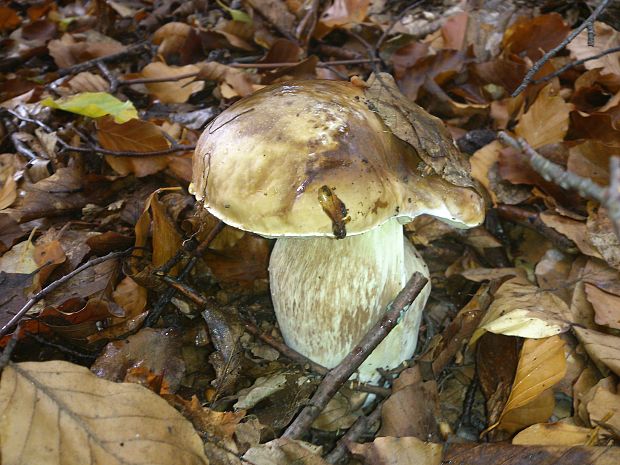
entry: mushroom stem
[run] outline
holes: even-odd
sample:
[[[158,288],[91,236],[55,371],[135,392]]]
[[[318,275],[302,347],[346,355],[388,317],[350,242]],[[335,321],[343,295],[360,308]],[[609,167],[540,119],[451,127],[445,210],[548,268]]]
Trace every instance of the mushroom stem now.
[[[274,307],[283,337],[290,347],[327,368],[333,368],[345,357],[380,318],[386,307],[395,297],[416,270],[428,278],[428,269],[410,242],[404,237],[402,227],[395,218],[368,232],[339,240],[322,237],[278,238],[270,259],[270,285]],[[357,378],[363,382],[378,381],[380,376],[376,368],[393,368],[414,354],[422,312],[430,291],[428,284],[419,295],[401,321],[360,367]]]

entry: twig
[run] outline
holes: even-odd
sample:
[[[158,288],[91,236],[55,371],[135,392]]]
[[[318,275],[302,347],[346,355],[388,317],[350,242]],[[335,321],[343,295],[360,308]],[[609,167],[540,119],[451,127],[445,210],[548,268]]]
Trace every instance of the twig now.
[[[410,5],[406,6],[398,15],[393,18],[388,27],[384,30],[382,34],[376,43],[374,47],[374,52],[376,57],[377,52],[383,44],[387,38],[389,34],[398,22],[400,22],[407,12],[421,5],[425,0],[418,0]]]
[[[538,84],[546,82],[550,80],[555,77],[560,75],[567,70],[580,65],[588,61],[594,60],[612,53],[620,52],[620,46],[607,49],[595,55],[568,63],[555,71],[539,79],[532,81],[532,84]]]
[[[210,244],[217,235],[224,227],[224,223],[220,220],[217,225],[211,230],[207,236],[193,252],[193,255],[181,271],[177,278],[178,282],[182,280],[187,276],[194,266],[198,258],[206,251]],[[150,327],[155,325],[159,319],[164,309],[174,296],[177,290],[174,286],[165,291],[150,311],[145,321],[145,326]],[[169,266],[170,261],[164,265],[164,269],[170,269],[175,265]],[[178,254],[171,260],[173,260],[180,254]]]
[[[121,80],[117,83],[122,86],[137,84],[143,84],[165,82],[171,82],[178,81],[184,79],[197,77],[201,72],[191,72],[172,76],[168,76],[148,78],[141,78]]]
[[[584,197],[588,197],[598,201],[604,205],[606,193],[605,189],[587,178],[582,177],[564,169],[559,165],[548,160],[537,152],[522,138],[515,139],[504,132],[500,132],[498,137],[504,144],[509,145],[516,149],[524,153],[529,157],[529,161],[534,170],[542,176],[546,180],[557,184],[564,189],[572,189],[576,190]]]
[[[327,368],[309,359],[303,355],[292,349],[285,344],[262,332],[253,324],[244,320],[243,322],[245,329],[251,334],[275,349],[286,358],[293,361],[301,366],[308,366],[311,371],[320,375],[326,375],[329,371]]]
[[[119,80],[109,69],[104,62],[97,62],[97,66],[100,71],[109,82],[109,93],[114,94],[118,88],[119,84]]]
[[[426,284],[428,280],[416,271],[388,308],[385,314],[367,333],[357,346],[334,368],[328,373],[321,383],[310,401],[284,433],[283,437],[298,439],[305,433],[323,409],[338,390],[396,325],[402,313],[418,295]]]
[[[607,202],[606,202],[608,213],[614,227],[617,236],[620,238],[620,157],[615,156],[610,159],[610,182],[607,191]]]
[[[10,359],[19,339],[20,330],[20,326],[18,326],[7,343],[4,350],[0,356],[0,372],[10,361]]]
[[[601,2],[588,18],[577,28],[574,30],[558,45],[544,54],[528,71],[516,90],[512,93],[512,97],[515,97],[524,91],[527,86],[532,82],[533,77],[545,63],[565,47],[578,35],[585,29],[591,28],[593,23],[607,6],[611,0],[602,0]]]
[[[12,326],[19,322],[24,315],[38,302],[53,291],[61,286],[79,273],[89,268],[109,260],[117,258],[127,254],[131,249],[119,252],[113,252],[104,256],[90,260],[66,275],[53,282],[38,292],[28,300],[24,306],[6,323],[0,328],[0,337],[4,336]]]
[[[124,50],[117,53],[96,58],[77,64],[67,68],[60,69],[58,72],[58,77],[63,77],[69,75],[76,74],[97,66],[98,64],[117,60],[138,52],[144,48],[151,48],[151,44],[147,40],[139,43],[129,46]]]
[[[620,184],[618,179],[620,168],[618,164],[618,157],[613,157],[610,162],[610,188],[605,188],[587,178],[575,174],[566,170],[537,153],[523,138],[515,139],[504,132],[500,132],[497,139],[526,154],[529,158],[530,165],[547,181],[554,182],[564,189],[576,189],[580,195],[597,201],[608,210],[609,217],[613,224],[616,235],[620,238],[620,209],[618,205],[619,196],[618,192]]]
[[[186,152],[195,150],[195,145],[175,145],[163,150],[143,152],[129,151],[117,151],[105,149],[96,145],[93,145],[87,148],[74,146],[64,143],[61,148],[64,151],[74,151],[80,153],[98,153],[104,155],[121,158],[134,157],[160,156],[172,154],[178,152]]]
[[[345,435],[340,439],[333,450],[323,458],[330,464],[337,464],[348,456],[348,452],[347,443],[356,442],[371,426],[380,420],[383,403],[380,403],[369,415],[359,417],[353,425],[349,429]]]

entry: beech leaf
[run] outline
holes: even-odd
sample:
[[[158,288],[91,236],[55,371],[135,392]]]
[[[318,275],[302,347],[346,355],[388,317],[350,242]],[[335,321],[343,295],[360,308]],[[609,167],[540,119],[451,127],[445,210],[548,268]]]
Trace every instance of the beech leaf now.
[[[558,336],[554,336],[544,339],[527,339],[523,345],[510,395],[500,418],[498,427],[512,431],[518,429],[514,424],[515,418],[509,418],[513,424],[507,427],[508,415],[516,410],[527,406],[539,398],[555,384],[563,378],[566,372],[566,363],[564,349],[564,341]],[[537,423],[531,414],[525,420],[533,420],[530,424]],[[553,399],[551,391],[549,393]],[[541,404],[540,409],[544,408]],[[529,425],[524,424],[520,427]]]
[[[131,383],[116,383],[98,378],[86,368],[62,361],[30,362],[9,365],[4,370],[0,384],[0,410],[3,419],[0,429],[2,461],[3,465],[32,464],[99,464],[103,465],[138,464],[167,464],[208,465],[201,439],[187,420],[163,399],[142,386]]]
[[[97,118],[108,115],[111,115],[116,123],[123,123],[138,117],[136,109],[131,101],[127,101],[123,102],[112,95],[104,92],[84,92],[73,96],[54,100],[47,98],[40,102],[42,105],[61,110],[93,118]]]

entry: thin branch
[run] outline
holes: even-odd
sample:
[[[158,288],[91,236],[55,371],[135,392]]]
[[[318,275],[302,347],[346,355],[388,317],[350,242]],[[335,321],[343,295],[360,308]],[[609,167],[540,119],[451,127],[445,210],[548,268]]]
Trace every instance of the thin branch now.
[[[620,239],[620,157],[615,156],[610,159],[610,182],[607,191],[606,203],[609,216],[615,229],[616,234]]]
[[[193,255],[178,275],[177,281],[182,281],[191,271],[196,264],[197,260],[207,249],[211,243],[223,228],[224,223],[220,221],[209,233],[199,246],[193,251]],[[164,292],[160,297],[149,313],[144,323],[146,327],[151,327],[155,325],[159,319],[164,309],[174,296],[178,289],[171,287]],[[165,269],[170,269],[169,262],[162,267]]]
[[[366,359],[370,354],[396,325],[402,313],[418,295],[426,284],[428,280],[416,271],[388,308],[385,314],[367,333],[357,346],[334,368],[328,373],[321,383],[310,401],[284,433],[283,437],[298,439],[308,430],[313,422],[338,390]]]
[[[588,61],[594,60],[615,52],[620,52],[620,46],[607,49],[595,55],[568,63],[555,71],[539,79],[532,81],[532,84],[538,84],[546,82],[572,68],[579,66]]]
[[[62,151],[73,151],[81,153],[99,153],[99,154],[122,158],[133,157],[162,156],[172,154],[178,152],[186,152],[195,150],[195,145],[178,145],[172,146],[167,149],[156,151],[139,152],[133,151],[117,151],[105,149],[99,146],[95,145],[87,148],[74,146],[67,144],[62,144]]]
[[[60,69],[57,76],[62,77],[79,73],[95,67],[100,63],[105,63],[118,60],[126,57],[127,56],[138,52],[145,48],[151,49],[151,43],[148,41],[145,41],[129,46],[123,51],[113,54],[95,58],[72,66],[67,68]]]
[[[357,441],[364,433],[368,431],[370,427],[381,419],[381,415],[383,403],[380,403],[369,415],[359,417],[343,437],[338,442],[333,450],[323,458],[330,464],[336,464],[349,456],[347,444]]]
[[[26,313],[38,302],[53,291],[57,289],[78,274],[87,269],[109,260],[117,258],[127,254],[131,249],[119,252],[113,252],[104,256],[90,260],[66,275],[53,282],[38,292],[28,300],[24,306],[6,323],[0,328],[0,337],[4,336],[8,331],[12,327],[21,320]]]
[[[607,209],[609,217],[613,224],[616,235],[620,238],[620,209],[618,205],[620,200],[620,183],[618,179],[620,171],[618,157],[612,157],[610,164],[610,187],[606,188],[601,186],[589,179],[575,174],[548,160],[537,152],[522,138],[514,139],[504,132],[500,132],[497,139],[526,154],[529,158],[530,165],[546,180],[557,184],[564,189],[574,189],[583,197],[594,199]]]
[[[585,29],[591,28],[593,23],[607,6],[611,0],[602,0],[601,2],[588,18],[577,28],[574,30],[558,45],[544,54],[528,71],[516,90],[512,93],[511,97],[515,97],[524,91],[527,86],[532,82],[534,76],[546,62],[567,46],[571,41]]]
[[[546,180],[557,184],[564,189],[572,189],[576,190],[584,197],[591,198],[605,204],[605,189],[587,178],[582,177],[566,170],[559,165],[548,160],[537,152],[522,138],[515,139],[504,132],[500,132],[498,137],[504,144],[509,145],[516,149],[524,153],[529,157],[529,161],[534,170],[542,176]]]

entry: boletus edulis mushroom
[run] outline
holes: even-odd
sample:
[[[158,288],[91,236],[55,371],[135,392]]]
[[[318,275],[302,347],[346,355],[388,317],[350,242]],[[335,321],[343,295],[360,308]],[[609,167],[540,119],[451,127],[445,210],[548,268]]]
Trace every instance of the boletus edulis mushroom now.
[[[198,142],[194,157],[192,191],[210,212],[228,225],[277,240],[270,259],[269,271],[272,300],[282,335],[290,347],[328,368],[335,367],[366,333],[416,270],[428,277],[428,268],[403,233],[403,224],[422,214],[432,215],[458,227],[472,227],[480,224],[484,216],[483,201],[475,190],[446,181],[422,161],[427,155],[395,136],[366,95],[363,87],[347,82],[314,80],[289,82],[265,88],[231,106],[210,123]],[[414,355],[422,311],[431,289],[428,284],[396,327],[361,366],[357,378],[364,382],[378,380],[377,368],[392,368]],[[437,126],[431,132],[448,139],[442,142],[454,146],[440,120],[424,113],[426,120]]]

